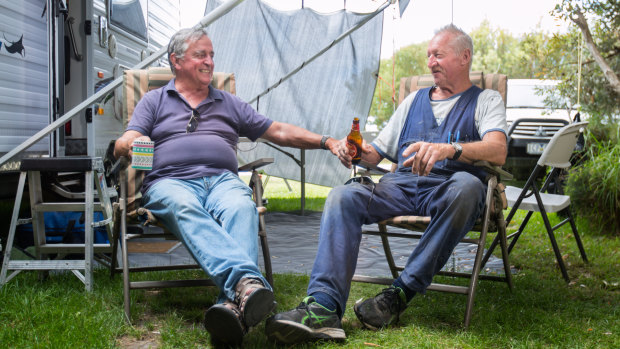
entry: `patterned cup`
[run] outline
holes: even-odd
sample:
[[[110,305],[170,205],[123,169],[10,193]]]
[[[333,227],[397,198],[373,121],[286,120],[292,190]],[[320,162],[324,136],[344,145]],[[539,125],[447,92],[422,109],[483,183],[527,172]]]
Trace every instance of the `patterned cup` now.
[[[154,141],[137,141],[136,139],[133,143],[132,168],[136,169],[145,170],[152,170],[154,149]]]

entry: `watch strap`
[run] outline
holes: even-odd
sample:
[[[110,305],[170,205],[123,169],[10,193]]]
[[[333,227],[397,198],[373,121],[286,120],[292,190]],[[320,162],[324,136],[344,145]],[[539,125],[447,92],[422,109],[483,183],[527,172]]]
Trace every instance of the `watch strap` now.
[[[326,141],[330,138],[332,138],[328,135],[323,135],[321,140],[320,143],[320,148],[325,150],[329,150],[328,149],[326,145]]]
[[[451,144],[455,151],[455,152],[451,160],[456,160],[461,156],[462,152],[462,147],[459,143],[455,142],[452,142]]]

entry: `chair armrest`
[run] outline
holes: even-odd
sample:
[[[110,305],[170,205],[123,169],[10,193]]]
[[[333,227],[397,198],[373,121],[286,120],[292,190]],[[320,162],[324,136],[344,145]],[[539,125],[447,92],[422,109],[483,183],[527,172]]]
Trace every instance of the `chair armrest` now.
[[[492,165],[487,161],[478,161],[474,163],[474,166],[483,168],[486,171],[495,175],[500,179],[507,180],[511,180],[514,176],[508,172],[504,170],[499,166]]]
[[[274,162],[274,158],[261,158],[241,166],[237,169],[240,171],[253,171],[263,166],[270,164]]]

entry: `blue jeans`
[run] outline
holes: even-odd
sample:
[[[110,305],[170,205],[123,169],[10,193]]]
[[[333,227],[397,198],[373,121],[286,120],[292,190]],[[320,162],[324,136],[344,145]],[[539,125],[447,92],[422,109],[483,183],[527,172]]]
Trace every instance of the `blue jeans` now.
[[[432,173],[427,176],[418,176],[411,173],[397,173],[386,174],[374,188],[370,185],[357,183],[336,187],[328,195],[322,216],[317,255],[313,267],[307,292],[309,296],[317,292],[326,293],[337,302],[343,315],[349,294],[351,281],[355,271],[361,238],[361,225],[370,224],[398,215],[432,216],[431,222],[418,244],[409,257],[404,269],[399,278],[410,289],[423,294],[436,273],[444,266],[457,244],[471,229],[484,208],[486,186],[476,177],[466,172],[459,172],[448,176]]]
[[[144,207],[150,210],[164,225],[169,230],[181,240],[205,272],[209,275],[220,290],[219,303],[235,299],[235,286],[243,277],[259,278],[266,287],[271,287],[261,274],[258,265],[258,215],[255,204],[252,199],[252,190],[236,175],[228,171],[220,175],[203,177],[189,180],[164,179],[153,184],[143,198]]]

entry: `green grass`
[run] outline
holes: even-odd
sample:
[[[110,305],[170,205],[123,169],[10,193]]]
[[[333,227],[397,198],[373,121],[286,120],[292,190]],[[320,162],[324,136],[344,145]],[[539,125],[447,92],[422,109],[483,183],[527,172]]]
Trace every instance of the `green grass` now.
[[[285,181],[283,178],[270,177],[264,189],[264,193],[263,197],[267,199],[268,203],[266,206],[269,211],[280,212],[295,212],[301,210],[301,182],[290,180]],[[331,188],[313,184],[306,183],[305,188],[305,210],[314,211],[322,211],[323,209],[325,200]],[[373,180],[378,181],[379,177],[373,176]],[[250,179],[245,177],[246,182]]]
[[[323,343],[300,345],[295,348],[371,348],[379,346],[385,348],[620,348],[620,241],[618,237],[590,233],[587,222],[577,222],[591,263],[585,265],[581,260],[569,227],[562,227],[556,235],[572,281],[569,285],[563,281],[539,215],[535,214],[511,256],[511,263],[520,270],[514,277],[515,290],[511,293],[505,284],[482,280],[478,288],[472,321],[468,331],[462,328],[466,296],[428,291],[427,295],[416,295],[403,315],[399,326],[376,332],[362,329],[351,309],[358,298],[375,296],[382,286],[353,283],[343,324],[348,338],[345,344]],[[211,348],[209,336],[202,328],[201,321],[204,311],[216,300],[217,292],[214,288],[184,288],[132,292],[132,326],[124,321],[121,275],[110,279],[106,270],[98,269],[95,274],[95,287],[92,293],[85,292],[82,284],[71,273],[55,274],[40,282],[37,272],[23,272],[0,289],[0,346],[19,348],[101,348],[114,347]],[[276,274],[275,291],[279,311],[294,308],[304,296],[308,280],[308,275]],[[279,206],[289,210],[299,210],[299,194],[274,194],[280,185],[272,177],[266,191],[270,211]],[[247,335],[244,343],[246,348],[274,348],[278,346],[267,341],[262,323]],[[316,198],[316,202],[305,209],[320,210],[328,189],[307,186],[308,197]],[[159,273],[174,277],[193,277],[201,274],[197,271]],[[515,219],[518,223],[525,216],[521,211]],[[516,230],[516,223],[511,223],[509,231]],[[560,219],[552,214],[552,225]]]
[[[269,211],[280,212],[300,211],[301,207],[301,182],[290,180],[285,181],[284,179],[275,177],[270,177],[264,189],[264,196],[268,201],[266,206]],[[305,184],[305,210],[314,211],[322,211],[325,199],[331,188],[308,183]]]

